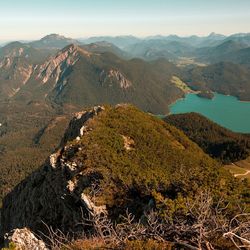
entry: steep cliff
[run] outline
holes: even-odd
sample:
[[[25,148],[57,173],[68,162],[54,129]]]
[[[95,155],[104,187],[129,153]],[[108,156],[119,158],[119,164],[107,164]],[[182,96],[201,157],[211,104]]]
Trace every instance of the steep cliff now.
[[[79,59],[79,52],[81,52],[86,55],[90,57],[90,53],[81,49],[73,44],[66,47],[55,56],[51,58],[48,59],[45,63],[40,66],[39,65],[39,69],[37,77],[38,79],[42,80],[43,83],[47,83],[51,78],[55,78],[55,85],[57,84],[59,79],[60,79],[70,66],[73,66]]]

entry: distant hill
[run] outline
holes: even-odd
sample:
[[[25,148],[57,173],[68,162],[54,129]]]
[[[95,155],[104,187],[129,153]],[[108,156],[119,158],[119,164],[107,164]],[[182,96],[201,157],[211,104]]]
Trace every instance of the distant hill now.
[[[243,49],[250,47],[250,38],[249,34],[237,34],[229,36],[225,36],[220,34],[212,33],[210,35],[202,37],[196,36],[181,37],[176,35],[162,36],[151,36],[130,45],[124,48],[128,52],[135,57],[139,57],[148,60],[156,59],[161,57],[165,57],[169,60],[175,61],[183,57],[187,57],[194,58],[198,61],[209,63],[214,63],[223,61],[227,62],[240,63],[247,63],[246,59],[244,60],[234,59],[234,56],[238,57],[238,58],[242,56],[243,52],[242,52],[237,56],[237,52]],[[247,55],[244,57],[247,58]]]
[[[130,46],[128,45],[134,44],[141,40],[142,39],[132,36],[114,36],[116,37],[108,36],[101,36],[97,37],[92,37],[85,39],[80,39],[80,41],[86,44],[101,42],[105,41],[106,42],[111,43],[118,47],[122,49],[125,47]]]
[[[128,59],[132,58],[132,56],[123,50],[122,50],[118,47],[111,43],[103,41],[99,41],[101,42],[98,42],[82,45],[80,47],[90,52],[101,53],[109,52],[114,54],[119,57],[124,59]]]
[[[247,32],[242,34],[236,34],[229,36],[219,40],[211,46],[208,42],[209,41],[205,41],[202,47],[198,48],[195,52],[194,56],[195,56],[197,60],[202,61],[208,63],[229,62],[241,64],[249,65],[249,58],[250,36]]]
[[[26,83],[29,79],[33,69],[32,70],[32,65],[30,65],[28,61],[24,58],[21,58],[16,57],[12,58],[7,58],[0,61],[0,99],[7,99],[13,96],[20,90],[21,86],[25,85]]]
[[[176,36],[178,35],[160,36],[151,36],[146,38],[146,40],[156,39],[168,41],[173,41],[185,43],[191,46],[198,48],[206,46],[215,46],[217,45],[226,38],[226,36],[212,32],[212,33],[207,36],[201,36],[193,35],[184,37]]]
[[[187,44],[183,42],[177,41],[168,41],[164,39],[152,39],[150,40],[144,40],[136,44],[134,44],[125,48],[126,51],[135,57],[144,58],[142,59],[149,60],[153,60],[161,58],[165,58],[172,61],[182,56],[190,56],[194,50],[194,48]]]
[[[227,54],[219,60],[234,62],[235,63],[236,63],[245,65],[249,67],[250,65],[250,47],[246,47],[248,48],[243,48],[236,51],[233,51]]]
[[[37,49],[33,47],[29,44],[18,42],[12,42],[0,48],[0,60],[6,58],[13,58],[17,57],[22,58],[26,60],[31,64],[38,64],[44,61],[49,56],[54,54],[57,50],[58,49],[49,49],[45,48],[41,49]]]
[[[250,33],[236,33],[238,34],[234,34],[226,38],[225,40],[232,40],[236,42],[242,43],[249,47],[250,47]]]
[[[198,57],[198,60],[207,62],[208,63],[212,63],[224,61],[227,61],[228,59],[227,55],[231,53],[233,53],[245,48],[246,48],[246,45],[232,40],[228,40],[214,47],[206,47],[200,48],[195,52],[197,57]]]
[[[183,131],[191,140],[195,142],[208,154],[212,157],[217,159],[221,161],[226,164],[231,162],[235,162],[247,158],[250,154],[250,133],[249,135],[237,133],[231,131],[218,125],[205,117],[199,114],[195,113],[189,113],[185,114],[169,115],[163,120]]]
[[[184,77],[184,81],[192,88],[196,90],[209,90],[227,95],[232,95],[237,97],[243,101],[250,101],[250,73],[248,67],[242,66],[244,65],[235,64],[228,62],[219,62],[221,63],[212,64],[205,67],[195,67],[186,71],[186,77]]]
[[[44,49],[44,48],[49,49],[61,49],[70,44],[75,44],[80,45],[80,42],[76,40],[71,38],[67,38],[63,36],[56,34],[52,34],[48,35],[39,40],[31,42],[30,45],[31,46],[35,48]]]

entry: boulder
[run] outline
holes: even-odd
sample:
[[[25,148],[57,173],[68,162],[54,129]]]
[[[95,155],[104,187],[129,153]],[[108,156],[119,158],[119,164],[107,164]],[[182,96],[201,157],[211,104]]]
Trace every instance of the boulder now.
[[[22,249],[29,250],[48,250],[48,249],[43,241],[38,239],[28,228],[25,228],[21,229],[15,229],[13,230],[9,233],[5,235],[5,242],[6,246],[9,246],[10,243],[14,243],[15,247],[16,250],[24,250]]]

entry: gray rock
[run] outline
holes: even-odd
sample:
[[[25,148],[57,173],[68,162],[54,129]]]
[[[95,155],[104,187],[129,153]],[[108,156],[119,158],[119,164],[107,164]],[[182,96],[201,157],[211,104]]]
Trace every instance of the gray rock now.
[[[17,250],[24,250],[22,249],[29,250],[48,250],[48,249],[43,241],[38,239],[29,229],[25,228],[21,229],[16,229],[5,235],[5,243],[7,247],[12,241],[14,243]]]

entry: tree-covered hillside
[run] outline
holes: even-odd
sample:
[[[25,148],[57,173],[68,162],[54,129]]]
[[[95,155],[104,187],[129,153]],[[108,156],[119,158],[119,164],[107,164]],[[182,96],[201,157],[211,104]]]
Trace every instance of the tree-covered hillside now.
[[[170,115],[164,118],[165,121],[183,131],[191,140],[195,142],[208,154],[212,157],[220,160],[221,162],[226,163],[235,162],[246,158],[250,153],[250,135],[246,134],[242,134],[233,132],[227,129],[222,127],[203,116],[199,114],[195,113],[189,113],[185,114]]]

